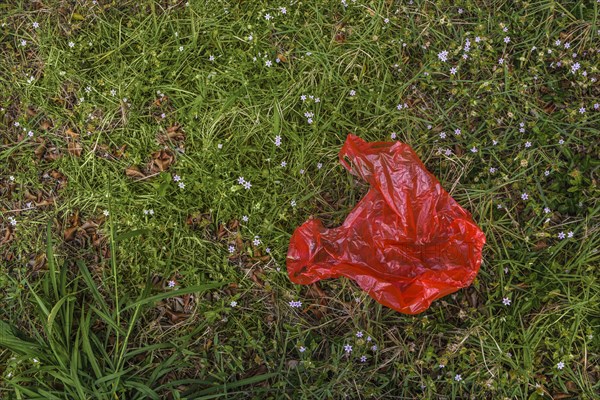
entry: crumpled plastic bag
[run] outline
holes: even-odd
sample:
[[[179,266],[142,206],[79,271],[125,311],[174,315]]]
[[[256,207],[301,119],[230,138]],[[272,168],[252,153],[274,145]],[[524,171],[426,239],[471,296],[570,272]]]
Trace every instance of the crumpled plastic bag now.
[[[434,175],[430,173],[409,145],[399,142],[366,142],[350,133],[339,154],[340,163],[351,173],[369,183],[370,189],[349,214],[341,227],[326,229],[319,220],[311,218],[295,230],[291,238],[286,261],[288,274],[291,281],[298,284],[310,284],[322,279],[344,276],[352,279],[376,301],[401,313],[416,314],[423,312],[436,300],[471,284],[480,269],[482,250],[486,240],[484,233],[474,222],[470,213],[461,207],[442,187]],[[349,158],[352,166],[344,159]]]

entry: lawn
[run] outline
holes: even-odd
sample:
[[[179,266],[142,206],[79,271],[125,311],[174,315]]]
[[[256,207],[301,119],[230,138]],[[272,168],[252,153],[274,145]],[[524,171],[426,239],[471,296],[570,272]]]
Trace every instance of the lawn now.
[[[598,187],[600,159],[600,3],[596,1],[368,0],[267,1],[215,0],[11,0],[0,3],[0,399],[201,399],[224,398],[299,399],[591,399],[600,397],[600,191]],[[328,228],[339,226],[370,187],[340,166],[337,154],[350,132],[368,141],[407,142],[455,200],[470,212],[487,237],[480,272],[472,285],[434,302],[426,312],[409,316],[380,305],[348,278],[330,279],[306,286],[293,284],[286,273],[286,255],[293,231],[310,217],[319,218]]]

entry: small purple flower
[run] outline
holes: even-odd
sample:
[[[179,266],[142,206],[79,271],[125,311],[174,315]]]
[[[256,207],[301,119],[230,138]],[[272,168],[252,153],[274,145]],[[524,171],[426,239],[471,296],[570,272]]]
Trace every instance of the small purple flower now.
[[[249,190],[251,187],[252,186],[250,182],[248,181],[247,180],[244,184],[244,188],[247,190]]]
[[[360,361],[363,363],[367,361],[367,357],[368,356],[364,355],[360,357]]]
[[[505,297],[502,301],[505,306],[509,306],[511,303],[511,299]]]
[[[447,61],[448,51],[445,50],[439,53],[438,52],[438,57],[442,62],[446,62]]]
[[[507,37],[503,37],[505,38],[503,39],[505,43],[509,43],[510,41],[511,40],[509,36],[505,36]]]
[[[567,233],[567,237],[570,238],[572,238],[574,236],[574,232],[570,231]]]
[[[345,344],[344,347],[345,352],[348,354],[350,354],[352,351],[352,346],[348,344]]]
[[[527,193],[522,193],[521,196],[522,200],[528,200],[528,198],[529,198]]]
[[[565,233],[561,231],[558,235],[558,238],[562,240],[563,239],[565,238]]]
[[[361,338],[363,337],[363,333],[362,331],[358,331],[356,334],[356,337]]]
[[[173,181],[178,182],[182,179],[181,178],[179,175],[175,174],[173,177]]]
[[[176,286],[176,282],[174,280],[170,280],[168,283],[168,287],[172,288]]]

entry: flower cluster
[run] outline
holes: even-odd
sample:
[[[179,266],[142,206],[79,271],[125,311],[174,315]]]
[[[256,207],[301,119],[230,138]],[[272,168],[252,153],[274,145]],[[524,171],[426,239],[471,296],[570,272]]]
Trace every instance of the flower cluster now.
[[[249,190],[252,186],[250,182],[248,181],[246,181],[244,177],[240,176],[238,179],[238,184],[242,185],[246,190]]]

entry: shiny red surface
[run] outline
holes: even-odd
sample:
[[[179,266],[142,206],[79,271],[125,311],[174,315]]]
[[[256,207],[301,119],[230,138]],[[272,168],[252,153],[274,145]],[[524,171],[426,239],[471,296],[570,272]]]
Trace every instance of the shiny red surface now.
[[[341,227],[326,229],[318,219],[310,219],[296,229],[292,236],[287,256],[287,269],[290,280],[298,284],[309,284],[322,279],[345,276],[353,280],[379,303],[406,314],[415,314],[425,311],[433,301],[470,285],[480,268],[482,247],[485,243],[485,235],[473,220],[469,212],[462,208],[441,186],[438,180],[425,167],[411,147],[401,142],[366,142],[350,133],[339,154],[340,162],[348,171],[369,183],[369,191],[349,214]]]

